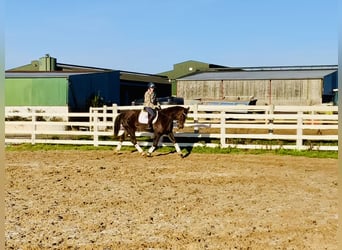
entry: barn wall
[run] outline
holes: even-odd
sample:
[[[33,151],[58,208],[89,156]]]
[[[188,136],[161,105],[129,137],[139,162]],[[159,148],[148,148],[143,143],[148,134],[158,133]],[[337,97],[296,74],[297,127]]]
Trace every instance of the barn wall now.
[[[258,99],[257,105],[266,105],[270,104],[279,105],[314,105],[322,103],[322,79],[300,79],[296,80],[239,80],[193,81],[186,81],[178,80],[177,85],[177,96],[183,97],[185,100],[204,99],[235,101],[239,99],[247,99],[252,96]]]
[[[224,88],[224,99],[228,100],[229,101],[235,101],[238,99],[247,99],[252,96],[253,96],[259,100],[260,100],[259,97],[265,98],[265,94],[269,93],[269,89],[268,80],[252,80],[254,81],[246,80],[226,80],[222,83],[224,83],[223,90]]]
[[[105,105],[112,105],[113,102],[119,104],[120,98],[120,91],[119,87],[120,81],[119,77],[120,77],[119,73],[114,71],[115,72],[106,72],[87,74],[74,75],[69,77],[68,101],[69,107],[71,112],[81,112],[88,111],[90,106],[94,106],[94,103],[100,106]],[[101,98],[99,102],[95,102],[97,97]]]
[[[217,80],[219,81],[177,81],[177,96],[182,97],[186,100],[190,100],[202,98],[209,99],[219,99],[220,97],[220,89],[221,81]]]
[[[144,95],[147,89],[148,84],[147,82],[127,81],[121,81],[120,92],[120,105],[131,105],[132,101],[136,101],[138,99],[144,98]],[[155,91],[157,95],[157,97],[162,97],[171,96],[171,84],[167,84],[155,83],[156,87]]]
[[[8,79],[5,79],[5,106],[67,106],[67,90],[68,82],[66,78],[12,78]]]
[[[271,99],[273,104],[278,105],[316,105],[322,103],[322,79],[304,79],[302,80],[271,80],[272,88]]]

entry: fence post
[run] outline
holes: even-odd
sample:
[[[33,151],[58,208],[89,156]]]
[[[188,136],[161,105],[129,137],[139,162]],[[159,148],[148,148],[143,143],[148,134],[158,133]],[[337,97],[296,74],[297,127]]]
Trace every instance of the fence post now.
[[[92,114],[93,114],[93,142],[94,140],[93,144],[96,148],[99,144],[98,139],[98,110],[95,109]]]
[[[226,133],[225,124],[225,111],[221,111],[220,114],[220,143],[222,148],[224,148],[226,145],[225,131]]]
[[[297,123],[297,134],[296,145],[296,149],[300,150],[302,149],[303,141],[303,111],[298,111],[297,116],[298,114]]]
[[[89,131],[92,131],[93,130],[92,126],[93,122],[93,108],[91,107],[89,107]]]
[[[194,124],[197,124],[198,122],[198,103],[197,103],[193,105],[193,110]],[[195,134],[199,133],[199,128],[198,126],[194,126],[194,133],[197,133]]]
[[[37,129],[36,122],[36,110],[34,109],[33,108],[31,112],[32,114],[32,127],[31,140],[31,144],[33,145],[35,144],[36,136],[36,127]]]
[[[112,105],[112,122],[113,132],[114,130],[114,125],[115,119],[118,114],[118,110],[117,105],[118,104],[114,103]]]
[[[113,103],[112,106],[113,112],[112,110],[113,118],[113,122],[116,116],[117,116],[118,112],[117,104],[115,103]]]
[[[274,106],[275,105],[271,104],[269,106],[269,110],[268,114],[270,118],[271,117],[273,118],[268,119],[269,128],[268,132],[270,135],[273,134],[273,122]]]
[[[108,113],[107,105],[104,105],[103,108],[103,121],[105,125],[107,122],[107,111]]]

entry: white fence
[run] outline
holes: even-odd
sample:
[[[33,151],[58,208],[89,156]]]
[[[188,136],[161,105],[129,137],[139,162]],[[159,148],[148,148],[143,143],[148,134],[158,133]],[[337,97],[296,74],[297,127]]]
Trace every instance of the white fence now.
[[[338,150],[338,106],[251,106],[197,105],[186,105],[191,108],[183,131],[175,128],[175,136],[181,147],[194,147],[198,146],[217,147],[232,147],[254,149],[279,149],[277,148],[304,150],[308,149],[317,150]],[[27,111],[16,111],[15,107],[6,107],[5,114],[5,143],[30,143],[95,145],[117,145],[118,141],[113,139],[113,120],[120,111],[130,109],[141,109],[141,106],[118,106],[114,105],[110,107],[91,108],[89,113],[79,113],[43,112],[33,107],[27,107]],[[147,140],[138,142],[142,146],[149,146],[153,143]],[[153,136],[148,132],[137,132],[136,136]],[[172,145],[162,139],[159,145]],[[131,143],[128,138],[123,144],[129,146]]]

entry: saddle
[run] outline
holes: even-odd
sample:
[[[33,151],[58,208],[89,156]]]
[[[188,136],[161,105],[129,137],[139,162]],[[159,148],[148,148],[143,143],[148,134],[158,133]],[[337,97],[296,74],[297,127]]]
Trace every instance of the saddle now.
[[[141,110],[139,114],[138,119],[139,123],[146,124],[148,123],[148,112],[144,111],[146,110]],[[156,115],[152,122],[153,125],[157,120],[158,116],[158,113],[160,112],[156,111]]]

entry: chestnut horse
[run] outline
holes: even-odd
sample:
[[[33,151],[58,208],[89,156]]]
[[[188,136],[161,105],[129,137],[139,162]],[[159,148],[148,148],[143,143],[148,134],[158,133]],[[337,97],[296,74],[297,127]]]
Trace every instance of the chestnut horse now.
[[[185,108],[181,106],[174,106],[158,110],[157,120],[153,124],[153,131],[154,135],[153,144],[149,149],[147,153],[149,157],[157,146],[162,135],[167,135],[173,144],[178,154],[179,154],[183,157],[182,153],[178,144],[175,139],[173,132],[173,121],[176,120],[180,129],[184,128],[184,124],[188,114],[189,108]],[[143,151],[137,142],[135,134],[136,131],[146,131],[147,125],[139,122],[138,120],[139,114],[142,110],[127,110],[121,112],[116,118],[114,122],[114,137],[118,137],[118,135],[121,125],[124,130],[123,134],[119,136],[119,143],[116,148],[116,151],[120,151],[122,143],[128,133],[131,141],[140,154],[144,155]]]

